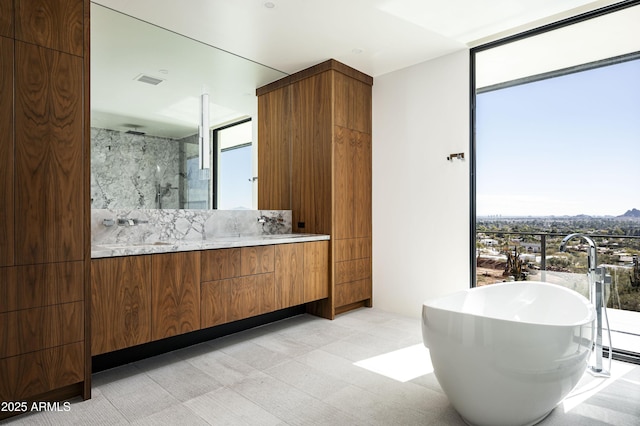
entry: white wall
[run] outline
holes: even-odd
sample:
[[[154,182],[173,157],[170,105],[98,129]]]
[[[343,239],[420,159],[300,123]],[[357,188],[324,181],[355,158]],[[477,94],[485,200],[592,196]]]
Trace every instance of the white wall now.
[[[373,305],[380,309],[419,318],[422,303],[425,299],[468,288],[470,263],[469,256],[469,160],[446,161],[446,157],[452,153],[464,152],[469,157],[469,51],[465,50],[375,78],[373,90]]]

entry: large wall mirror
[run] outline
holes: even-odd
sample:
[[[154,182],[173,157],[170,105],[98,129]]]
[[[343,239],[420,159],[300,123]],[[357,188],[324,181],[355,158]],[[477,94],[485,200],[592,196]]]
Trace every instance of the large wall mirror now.
[[[286,74],[102,6],[91,3],[91,208],[134,209],[166,208],[171,209],[255,208],[256,132],[257,100],[254,89],[286,76]],[[201,156],[208,158],[209,168],[202,171],[200,163],[200,142],[206,132],[210,139],[210,149]],[[199,130],[203,122],[206,130]]]

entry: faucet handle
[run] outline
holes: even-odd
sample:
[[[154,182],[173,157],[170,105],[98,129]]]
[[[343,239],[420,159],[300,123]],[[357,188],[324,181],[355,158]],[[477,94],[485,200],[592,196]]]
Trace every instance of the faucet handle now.
[[[607,273],[607,269],[604,265],[600,265],[595,269],[597,279],[599,280],[604,284],[611,284],[612,280],[611,275]]]

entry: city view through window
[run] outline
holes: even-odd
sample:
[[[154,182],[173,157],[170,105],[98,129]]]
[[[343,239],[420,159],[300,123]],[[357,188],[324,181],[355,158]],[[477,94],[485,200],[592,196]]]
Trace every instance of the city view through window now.
[[[534,77],[477,91],[475,116],[476,210],[476,285],[480,286],[503,281],[536,280],[559,284],[573,289],[588,297],[587,272],[587,244],[576,238],[564,253],[560,251],[560,240],[570,233],[581,233],[591,236],[598,246],[598,264],[605,266],[612,279],[606,295],[615,347],[640,354],[640,238],[640,168],[637,164],[640,152],[640,60],[637,53],[545,75],[539,79]]]

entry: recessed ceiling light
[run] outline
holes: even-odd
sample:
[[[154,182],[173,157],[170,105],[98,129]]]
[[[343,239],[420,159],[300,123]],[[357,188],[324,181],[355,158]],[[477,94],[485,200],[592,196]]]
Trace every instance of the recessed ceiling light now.
[[[269,9],[271,9],[275,8],[276,4],[270,1],[268,1],[264,3],[264,6]]]
[[[165,75],[169,73],[169,70],[165,69],[161,69],[158,71],[162,74],[166,74]]]

